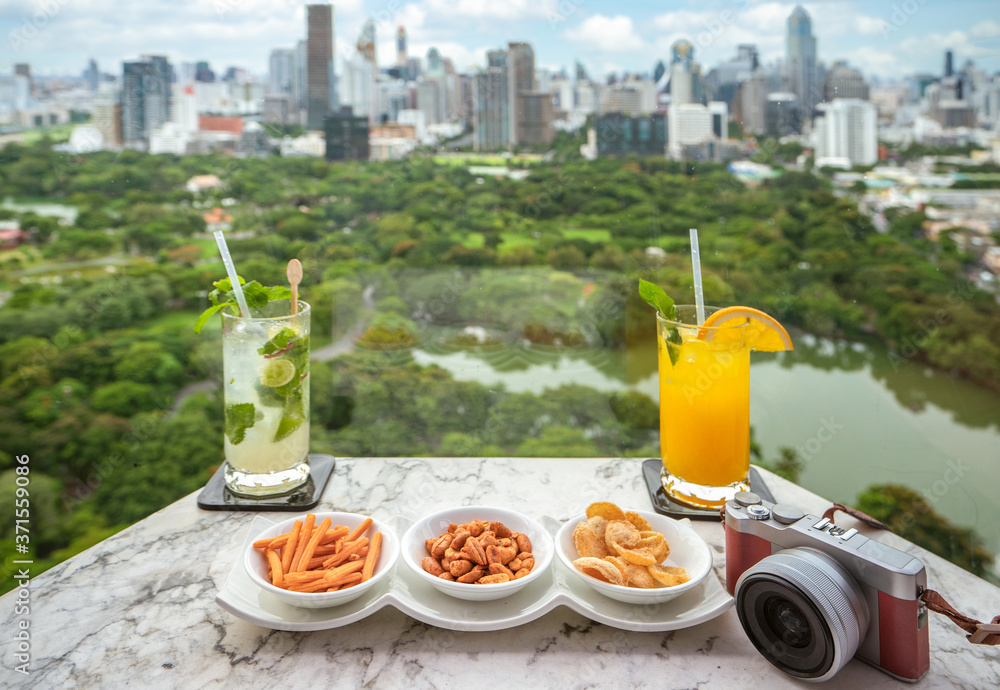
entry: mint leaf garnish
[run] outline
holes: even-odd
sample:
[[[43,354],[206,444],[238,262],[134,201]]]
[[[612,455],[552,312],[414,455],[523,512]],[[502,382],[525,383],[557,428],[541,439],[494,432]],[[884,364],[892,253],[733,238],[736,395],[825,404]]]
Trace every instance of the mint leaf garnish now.
[[[641,297],[658,311],[663,318],[674,321],[677,319],[676,309],[674,300],[668,296],[662,288],[650,282],[640,278],[639,283],[639,292]]]
[[[640,278],[639,285],[639,292],[641,297],[658,311],[661,316],[670,321],[677,321],[676,307],[673,299],[668,296],[662,288],[650,282]],[[669,325],[666,336],[667,344],[666,348],[672,365],[676,365],[679,355],[679,348],[683,340],[676,327]]]
[[[246,430],[253,427],[255,423],[263,418],[263,414],[256,411],[254,403],[229,404],[225,410],[225,433],[233,445],[237,445],[244,440]]]
[[[227,277],[213,283],[214,288],[208,296],[213,305],[204,311],[197,320],[193,330],[198,334],[212,315],[226,306],[230,306],[232,314],[239,314],[239,308],[231,282]],[[238,277],[249,309],[261,309],[270,301],[285,299],[290,299],[291,293],[288,287],[282,286],[263,286],[256,281],[245,282],[242,277]]]

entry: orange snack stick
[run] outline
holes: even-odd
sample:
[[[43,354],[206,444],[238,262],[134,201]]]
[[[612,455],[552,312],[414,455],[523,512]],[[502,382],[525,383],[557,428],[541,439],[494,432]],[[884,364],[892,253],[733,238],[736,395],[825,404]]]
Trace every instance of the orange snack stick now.
[[[265,549],[270,548],[275,550],[279,549],[286,544],[291,532],[275,537],[259,540],[253,543],[253,547],[256,549]]]
[[[323,565],[327,568],[332,568],[343,563],[354,553],[368,545],[368,539],[363,537],[347,545],[339,552],[327,558]]]
[[[326,517],[322,522],[318,528],[314,530],[299,559],[297,570],[307,570],[307,567],[320,540],[326,533],[332,522],[331,517]]]
[[[364,520],[358,527],[345,538],[345,542],[349,542],[357,540],[372,524],[373,520],[369,517]]]
[[[347,535],[350,531],[348,527],[344,526],[336,526],[335,528],[329,529],[319,542],[320,547],[331,544],[338,539]]]
[[[265,555],[269,564],[272,584],[278,587],[281,587],[283,583],[283,572],[280,559],[274,549],[269,548],[265,550]]]
[[[365,563],[362,572],[361,582],[369,580],[372,577],[382,542],[382,532],[376,532],[372,538],[368,554],[365,559]]]
[[[291,533],[285,546],[282,550],[282,556],[281,563],[283,573],[289,573],[291,566],[295,548],[296,548],[300,533],[303,525],[302,521],[296,520]]]
[[[309,513],[306,517],[305,523],[300,532],[299,536],[292,559],[291,572],[297,572],[301,570],[301,557],[305,550],[306,545],[312,536],[315,523],[315,514]]]

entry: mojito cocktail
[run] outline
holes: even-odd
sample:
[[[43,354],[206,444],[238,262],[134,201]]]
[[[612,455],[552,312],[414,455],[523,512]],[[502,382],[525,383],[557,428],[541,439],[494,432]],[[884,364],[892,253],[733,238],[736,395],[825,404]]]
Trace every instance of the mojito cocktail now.
[[[226,485],[233,492],[244,495],[261,496],[285,493],[305,483],[309,476],[309,360],[310,306],[299,300],[297,314],[290,314],[290,299],[269,302],[246,320],[223,311],[223,341],[225,420],[224,444]]]

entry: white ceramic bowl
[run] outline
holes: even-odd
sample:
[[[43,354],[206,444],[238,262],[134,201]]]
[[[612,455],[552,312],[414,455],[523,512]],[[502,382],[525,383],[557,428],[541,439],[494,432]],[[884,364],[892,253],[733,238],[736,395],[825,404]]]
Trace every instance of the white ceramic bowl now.
[[[481,506],[448,508],[424,517],[411,526],[403,536],[401,544],[402,561],[422,580],[443,593],[462,600],[479,601],[503,599],[521,590],[539,578],[549,567],[553,557],[554,547],[552,538],[539,523],[519,513],[505,509]],[[531,542],[535,565],[527,576],[507,582],[487,585],[469,584],[443,580],[424,571],[421,562],[427,555],[425,540],[439,537],[448,530],[450,524],[463,524],[474,520],[500,521],[512,531],[526,534]]]
[[[649,522],[653,530],[662,533],[669,543],[670,554],[663,564],[684,567],[692,578],[687,582],[677,586],[645,589],[610,584],[584,574],[572,564],[579,556],[573,540],[573,532],[579,522],[587,520],[585,514],[568,520],[556,534],[555,541],[558,557],[575,576],[599,593],[621,602],[637,604],[648,604],[661,603],[675,598],[698,586],[712,570],[713,557],[710,546],[691,528],[688,520],[678,521],[654,512],[635,511]]]
[[[267,577],[269,569],[263,550],[255,549],[251,543],[244,555],[244,566],[252,581],[264,590],[286,603],[297,607],[315,609],[332,607],[346,603],[359,597],[382,581],[391,572],[399,554],[399,541],[386,522],[373,518],[373,525],[365,532],[369,539],[376,532],[381,532],[383,537],[377,564],[372,577],[367,581],[341,591],[309,593],[289,591],[272,585]],[[346,526],[353,530],[365,520],[366,516],[340,512],[314,512],[316,525],[320,524],[326,517],[330,517],[333,526]],[[296,520],[306,521],[304,514],[273,525],[256,536],[253,541],[274,537],[290,532]]]

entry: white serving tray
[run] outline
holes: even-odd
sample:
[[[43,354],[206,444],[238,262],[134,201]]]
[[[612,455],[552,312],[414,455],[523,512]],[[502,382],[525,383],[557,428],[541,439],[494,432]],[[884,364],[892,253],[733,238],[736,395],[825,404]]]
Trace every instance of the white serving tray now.
[[[674,600],[659,604],[645,605],[627,604],[610,599],[597,592],[568,571],[559,558],[553,559],[549,572],[526,588],[506,599],[478,602],[459,600],[444,594],[418,579],[399,558],[389,578],[364,596],[339,606],[325,609],[304,609],[285,604],[253,583],[243,567],[243,553],[250,545],[255,535],[273,523],[257,515],[252,524],[227,581],[215,598],[219,606],[236,616],[257,625],[278,630],[305,631],[330,629],[347,625],[367,617],[386,606],[390,606],[428,625],[459,631],[492,631],[514,627],[534,620],[560,606],[565,606],[590,619],[617,628],[633,631],[667,631],[693,626],[715,618],[733,605],[733,599],[712,571],[700,586]],[[398,536],[404,534],[412,522],[399,516],[388,521]],[[539,521],[553,536],[562,525],[555,519],[544,515]]]

